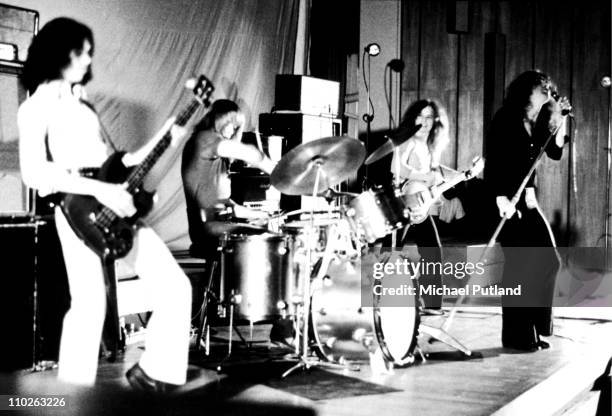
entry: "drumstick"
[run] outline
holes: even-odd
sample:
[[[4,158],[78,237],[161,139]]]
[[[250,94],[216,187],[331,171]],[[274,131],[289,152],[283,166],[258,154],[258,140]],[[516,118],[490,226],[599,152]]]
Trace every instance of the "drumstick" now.
[[[263,147],[261,139],[261,136],[259,131],[254,131],[255,135],[258,149],[259,149],[261,153],[262,151],[262,155],[264,152]]]

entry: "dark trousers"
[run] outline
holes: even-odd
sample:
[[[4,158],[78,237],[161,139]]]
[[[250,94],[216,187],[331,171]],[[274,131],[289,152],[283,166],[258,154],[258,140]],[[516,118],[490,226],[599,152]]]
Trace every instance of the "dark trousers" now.
[[[502,280],[504,287],[516,287],[521,284],[521,296],[502,296],[502,311],[503,315],[502,332],[502,344],[508,346],[528,346],[539,341],[539,335],[547,336],[552,335],[552,301],[554,293],[556,275],[559,265],[545,220],[537,209],[527,209],[524,203],[519,203],[517,207],[521,212],[521,218],[516,214],[506,224],[499,237],[504,252],[505,260],[504,271]]]
[[[441,252],[436,235],[437,231],[437,224],[439,220],[437,216],[431,216],[421,223],[411,225],[402,244],[402,245],[409,241],[413,241],[416,245],[423,262],[440,264],[441,260]],[[419,286],[428,285],[435,285],[439,288],[442,284],[442,277],[436,270],[431,273],[422,273],[418,280]],[[442,296],[430,295],[424,295],[422,298],[425,308],[440,308],[442,305]],[[430,269],[439,269],[433,267]]]

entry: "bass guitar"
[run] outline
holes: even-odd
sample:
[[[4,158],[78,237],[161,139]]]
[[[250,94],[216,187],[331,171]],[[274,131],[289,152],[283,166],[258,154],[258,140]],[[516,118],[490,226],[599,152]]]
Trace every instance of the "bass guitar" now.
[[[429,211],[434,203],[438,200],[443,193],[460,183],[476,176],[484,169],[484,161],[481,157],[477,157],[473,160],[471,168],[457,175],[447,182],[432,186],[427,186],[423,181],[408,181],[402,186],[401,193],[406,209],[425,208],[428,213],[421,216],[415,218],[411,218],[411,223],[416,224],[422,223],[427,217]]]
[[[104,163],[94,178],[106,182],[119,184],[124,183],[128,192],[132,194],[135,207],[138,211],[133,216],[124,218],[120,217],[109,208],[100,203],[96,198],[87,195],[65,194],[62,199],[60,206],[70,225],[79,238],[105,262],[109,262],[124,257],[132,248],[134,235],[138,220],[147,214],[152,207],[154,193],[146,191],[143,187],[143,182],[147,174],[170,145],[172,140],[170,127],[140,164],[129,168],[124,165],[122,159],[126,152],[115,152]],[[215,88],[205,76],[201,75],[195,82],[193,89],[194,96],[190,103],[182,110],[176,118],[174,125],[181,127],[185,125],[201,105],[208,107],[210,103],[210,97]]]

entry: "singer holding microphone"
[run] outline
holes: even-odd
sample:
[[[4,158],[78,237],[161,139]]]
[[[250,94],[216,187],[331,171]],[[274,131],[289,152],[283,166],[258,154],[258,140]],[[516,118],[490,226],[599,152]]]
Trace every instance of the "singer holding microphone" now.
[[[521,296],[502,296],[502,343],[504,347],[527,352],[550,347],[540,336],[552,336],[552,301],[555,284],[555,277],[559,266],[554,247],[555,243],[551,229],[538,204],[535,171],[531,176],[515,207],[511,200],[548,140],[544,153],[553,160],[561,159],[566,133],[566,119],[571,109],[568,99],[558,97],[555,86],[549,76],[537,70],[530,70],[519,75],[508,86],[503,106],[496,113],[487,134],[485,180],[490,195],[494,198],[500,216],[508,219],[498,238],[503,248],[505,260],[502,282],[504,286],[514,288],[521,284]]]

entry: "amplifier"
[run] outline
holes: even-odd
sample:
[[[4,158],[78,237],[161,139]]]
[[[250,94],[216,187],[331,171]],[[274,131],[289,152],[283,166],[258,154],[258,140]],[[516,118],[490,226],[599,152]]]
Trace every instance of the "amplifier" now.
[[[253,203],[260,205],[259,203],[270,200],[270,205],[278,207],[278,200],[280,200],[280,195],[275,195],[275,191],[270,186],[270,176],[257,168],[249,165],[242,161],[236,160],[230,165],[229,176],[231,180],[231,196],[234,201],[243,205],[249,205]],[[280,160],[282,154],[284,138],[277,136],[262,135],[258,132],[244,132],[241,141],[245,144],[251,145],[259,149],[274,161]],[[269,199],[273,199],[277,202],[272,201]]]
[[[340,83],[339,82],[301,75],[281,74],[276,75],[275,92],[275,103],[274,107],[275,111],[295,111],[316,116],[323,115],[334,117],[338,115]]]
[[[0,42],[15,45],[18,51],[17,59],[23,63],[27,57],[27,51],[34,35],[38,32],[39,20],[39,13],[35,10],[4,4],[0,4],[0,20],[2,23],[0,26]]]
[[[282,138],[282,153],[283,155],[300,144],[321,138],[333,136],[339,136],[341,131],[341,120],[336,118],[316,116],[302,113],[288,112],[278,112],[276,113],[261,113],[259,117],[259,130],[263,136],[271,137],[270,136]]]
[[[241,162],[234,162],[230,167],[229,176],[231,180],[231,196],[234,201],[240,204],[248,202],[266,201],[266,194],[270,187],[270,176],[256,168],[248,167]]]
[[[32,367],[40,361],[57,361],[63,316],[69,307],[70,299],[66,274],[60,245],[53,220],[38,220],[33,217],[27,218],[15,218],[0,218],[0,250],[3,270],[0,274],[0,325],[3,335],[3,339],[0,356],[0,371],[10,371]]]

